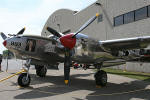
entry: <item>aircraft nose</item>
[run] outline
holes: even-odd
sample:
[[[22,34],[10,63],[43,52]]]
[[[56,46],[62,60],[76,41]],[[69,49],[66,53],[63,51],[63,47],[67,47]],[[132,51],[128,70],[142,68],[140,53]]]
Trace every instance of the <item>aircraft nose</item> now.
[[[4,40],[3,44],[6,48],[7,43],[7,42],[8,41]]]

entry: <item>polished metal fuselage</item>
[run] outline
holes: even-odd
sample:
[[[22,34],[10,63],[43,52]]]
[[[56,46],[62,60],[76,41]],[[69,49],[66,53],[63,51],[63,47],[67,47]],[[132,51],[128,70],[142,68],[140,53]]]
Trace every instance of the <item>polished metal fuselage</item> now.
[[[32,59],[43,62],[49,64],[57,64],[63,62],[64,62],[64,58],[65,48],[61,44],[58,38],[53,36],[48,38],[48,37],[25,35],[27,36],[21,36],[11,37],[7,39],[7,44],[6,48],[13,52],[17,55],[21,56],[24,58],[28,59]],[[73,61],[84,64],[94,64],[103,62],[108,61],[119,59],[118,57],[112,55],[110,51],[105,50],[101,45],[101,44],[98,40],[92,39],[87,36],[82,34],[78,34],[76,38],[77,38],[75,47],[71,50],[72,57],[71,55],[72,61]]]

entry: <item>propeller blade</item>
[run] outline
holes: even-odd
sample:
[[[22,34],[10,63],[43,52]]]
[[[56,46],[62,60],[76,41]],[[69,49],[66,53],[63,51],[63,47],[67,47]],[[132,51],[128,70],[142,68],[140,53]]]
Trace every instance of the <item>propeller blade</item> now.
[[[61,34],[54,29],[49,27],[47,27],[47,30],[55,36],[59,37],[63,36]]]
[[[99,13],[95,13],[97,14],[91,18],[83,25],[82,26],[75,34],[72,38],[74,38],[76,35],[82,31],[92,23],[100,14]]]
[[[67,49],[65,51],[65,55],[64,68],[64,80],[65,84],[68,84],[69,82],[70,73],[71,61],[71,54],[70,49],[65,48]]]
[[[17,36],[14,34],[8,34],[8,36]]]
[[[24,33],[25,29],[25,27],[19,31],[16,35],[20,35]]]
[[[2,31],[1,33],[0,33],[2,38],[3,38],[4,41],[7,37]]]

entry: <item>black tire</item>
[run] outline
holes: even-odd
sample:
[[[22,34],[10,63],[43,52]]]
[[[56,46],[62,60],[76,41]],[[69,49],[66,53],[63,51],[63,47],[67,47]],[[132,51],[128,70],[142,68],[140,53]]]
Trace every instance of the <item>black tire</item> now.
[[[45,66],[38,66],[40,67],[36,68],[36,75],[40,77],[45,77],[47,72],[47,67]]]
[[[107,73],[105,71],[101,70],[97,72],[96,72],[94,76],[95,78],[96,85],[105,86],[106,86],[107,82]]]
[[[30,83],[31,79],[29,75],[28,76],[27,80],[26,81],[27,73],[23,73],[19,75],[18,80],[18,85],[22,87],[28,87]]]
[[[87,68],[85,67],[82,68],[85,70],[87,70]]]

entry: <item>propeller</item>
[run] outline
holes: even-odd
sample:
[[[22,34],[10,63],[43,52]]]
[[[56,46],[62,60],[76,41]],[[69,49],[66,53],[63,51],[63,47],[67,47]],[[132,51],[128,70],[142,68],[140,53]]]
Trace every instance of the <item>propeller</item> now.
[[[95,13],[97,14],[91,18],[83,25],[81,27],[75,34],[72,33],[64,35],[63,36],[55,30],[49,27],[47,27],[47,30],[54,35],[58,37],[59,37],[59,39],[61,43],[65,48],[65,53],[64,68],[64,80],[65,84],[68,84],[69,82],[70,71],[70,67],[72,63],[71,58],[71,54],[72,56],[71,50],[75,47],[76,41],[76,35],[82,31],[92,23],[99,15],[99,13]]]
[[[95,21],[95,19],[101,14],[97,13],[96,14],[96,15],[91,18],[83,25],[82,26],[75,34],[73,37],[73,38],[79,33],[85,29],[87,27],[94,21]]]
[[[7,37],[3,32],[2,32],[0,34],[4,41]]]
[[[25,29],[25,27],[19,31],[16,35],[22,35],[24,33]]]
[[[47,30],[55,36],[60,37],[58,38],[62,37],[62,35],[54,29],[50,27],[47,27]]]
[[[5,47],[7,44],[7,40],[6,42],[7,37],[2,31],[0,34],[4,41],[3,44]],[[21,29],[17,34],[7,34],[10,36],[17,36],[23,34],[23,33],[25,30],[25,28]]]
[[[10,36],[15,36],[22,35],[24,33],[25,29],[25,27],[23,28],[16,34],[7,34]]]
[[[67,48],[65,48],[65,54],[64,67],[64,80],[65,84],[68,84],[69,83],[70,71],[70,66],[72,65],[71,54],[71,50]]]

